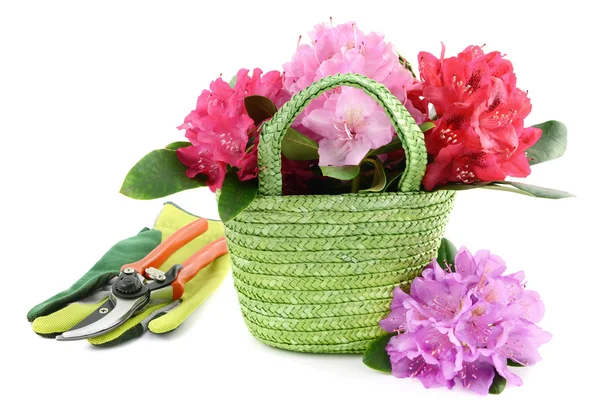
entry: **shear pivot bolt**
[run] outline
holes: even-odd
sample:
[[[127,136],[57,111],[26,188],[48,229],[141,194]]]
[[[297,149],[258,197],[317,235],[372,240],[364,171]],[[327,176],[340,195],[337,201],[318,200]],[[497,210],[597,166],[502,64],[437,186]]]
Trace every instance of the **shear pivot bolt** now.
[[[108,313],[109,309],[108,311],[108,308],[101,308],[100,310],[99,308],[99,312],[100,314],[104,314]]]
[[[136,271],[132,268],[127,268],[123,271],[124,273],[129,275],[134,273]]]
[[[157,277],[156,275],[156,280],[159,281],[165,281],[166,278],[165,275],[158,275]]]

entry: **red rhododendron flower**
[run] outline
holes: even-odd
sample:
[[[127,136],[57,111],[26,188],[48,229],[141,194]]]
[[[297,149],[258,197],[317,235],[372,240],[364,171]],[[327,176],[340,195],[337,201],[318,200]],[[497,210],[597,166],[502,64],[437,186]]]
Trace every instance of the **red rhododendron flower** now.
[[[452,144],[441,149],[434,159],[433,163],[429,164],[427,168],[427,172],[423,180],[423,184],[426,189],[430,190],[439,184],[450,182],[474,183],[476,180],[485,181],[503,180],[506,175],[496,163],[496,157],[492,154],[480,151],[471,151],[462,144]]]
[[[270,98],[278,107],[290,98],[289,94],[283,87],[281,74],[275,70],[262,75],[262,71],[256,67],[250,77],[246,68],[238,71],[236,83],[233,88],[221,78],[212,82],[209,90],[204,90],[198,99],[196,109],[189,114],[178,128],[187,130],[185,135],[193,145],[176,150],[178,158],[188,169],[186,173],[188,177],[192,178],[199,174],[206,176],[208,186],[213,191],[221,187],[228,165],[240,168],[237,175],[242,181],[256,177],[257,173],[255,148],[248,152],[247,147],[249,138],[257,134],[258,128],[248,114],[244,106],[244,98],[253,95],[259,95]]]
[[[542,135],[542,129],[530,127],[523,130],[519,136],[519,146],[516,152],[511,155],[507,155],[503,161],[501,157],[498,157],[497,161],[501,163],[501,169],[511,176],[524,178],[529,175],[531,171],[529,162],[526,156],[525,151],[535,144],[539,140]]]
[[[526,177],[530,172],[525,150],[533,145],[541,135],[541,130],[534,128],[524,128],[524,120],[531,110],[531,103],[526,93],[516,87],[516,77],[511,63],[498,52],[484,53],[481,47],[469,46],[456,57],[444,58],[445,47],[439,59],[429,53],[421,52],[419,56],[419,68],[423,86],[423,96],[434,106],[438,119],[434,120],[436,127],[425,134],[428,153],[433,156],[433,162],[429,165],[423,182],[426,190],[451,182],[471,183],[477,181],[501,180],[508,176]]]

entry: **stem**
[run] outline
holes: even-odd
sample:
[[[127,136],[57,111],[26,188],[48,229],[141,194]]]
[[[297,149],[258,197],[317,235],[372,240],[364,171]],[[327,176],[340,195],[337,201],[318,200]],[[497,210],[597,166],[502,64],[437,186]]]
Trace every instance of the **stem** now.
[[[351,184],[351,193],[358,193],[358,192],[360,189],[361,177],[360,172],[357,176],[352,179]]]

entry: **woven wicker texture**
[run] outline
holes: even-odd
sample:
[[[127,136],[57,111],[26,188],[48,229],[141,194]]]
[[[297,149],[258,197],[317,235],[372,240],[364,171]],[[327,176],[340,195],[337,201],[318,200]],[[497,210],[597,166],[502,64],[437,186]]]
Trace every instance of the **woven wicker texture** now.
[[[259,145],[259,195],[249,207],[225,225],[235,284],[243,315],[250,332],[263,343],[288,350],[322,353],[361,353],[373,339],[382,334],[377,322],[388,314],[393,287],[400,286],[407,289],[410,283],[435,256],[454,201],[454,192],[419,192],[420,184],[426,165],[426,154],[422,133],[403,106],[385,87],[359,75],[347,74],[325,78],[293,97],[263,128]],[[323,92],[340,85],[361,87],[386,110],[406,150],[408,167],[399,185],[400,192],[332,195],[281,196],[281,139],[293,120],[311,100]]]

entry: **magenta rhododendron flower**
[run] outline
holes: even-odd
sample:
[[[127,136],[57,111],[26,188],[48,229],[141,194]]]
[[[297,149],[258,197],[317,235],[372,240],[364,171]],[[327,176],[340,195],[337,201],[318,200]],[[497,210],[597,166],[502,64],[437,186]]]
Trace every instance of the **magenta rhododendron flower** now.
[[[421,83],[401,64],[398,53],[392,44],[385,41],[383,36],[376,33],[362,33],[353,22],[340,25],[324,24],[317,25],[314,31],[310,33],[311,44],[300,44],[290,63],[284,64],[284,86],[290,93],[294,94],[324,77],[342,73],[358,73],[373,79],[385,85],[406,107],[419,124],[426,119],[426,106],[421,99],[422,91]],[[320,165],[357,165],[368,150],[389,143],[393,136],[392,126],[380,106],[361,90],[337,88],[312,101],[296,121],[293,126],[319,142]],[[354,106],[362,105],[360,109]]]
[[[525,151],[537,142],[542,132],[536,128],[524,128],[524,120],[531,110],[531,105],[526,93],[516,87],[516,77],[511,63],[498,52],[484,53],[481,47],[469,46],[456,57],[444,58],[444,47],[440,59],[424,51],[419,54],[419,68],[423,85],[423,95],[434,107],[438,117],[435,128],[425,134],[428,153],[433,156],[433,161],[428,167],[423,183],[427,191],[449,182],[472,183],[478,181],[486,182],[503,179],[507,176],[526,177],[531,172]]]
[[[205,176],[209,187],[213,191],[221,187],[228,165],[240,168],[237,176],[242,180],[252,179],[257,175],[255,147],[247,150],[248,138],[258,135],[257,127],[244,108],[244,98],[253,95],[259,95],[269,98],[279,107],[291,97],[283,87],[281,74],[275,70],[262,75],[262,71],[256,67],[250,77],[248,69],[242,69],[238,72],[236,83],[233,88],[221,78],[212,82],[209,90],[204,90],[198,99],[196,108],[185,119],[179,129],[185,129],[185,135],[193,145],[176,150],[179,160],[188,167],[187,176],[192,178],[199,174]]]
[[[454,272],[446,271],[435,261],[412,283],[409,295],[397,287],[394,291],[390,314],[379,323],[383,330],[398,334],[391,338],[386,349],[390,357],[394,377],[414,377],[420,380],[425,387],[445,386],[451,389],[456,383],[481,394],[487,394],[496,371],[510,383],[521,386],[522,380],[507,367],[508,360],[523,365],[532,365],[541,360],[537,348],[552,337],[535,324],[543,318],[544,308],[537,292],[524,289],[524,273],[504,275],[506,267],[502,259],[484,250],[478,252],[473,256],[463,247],[455,257]]]

